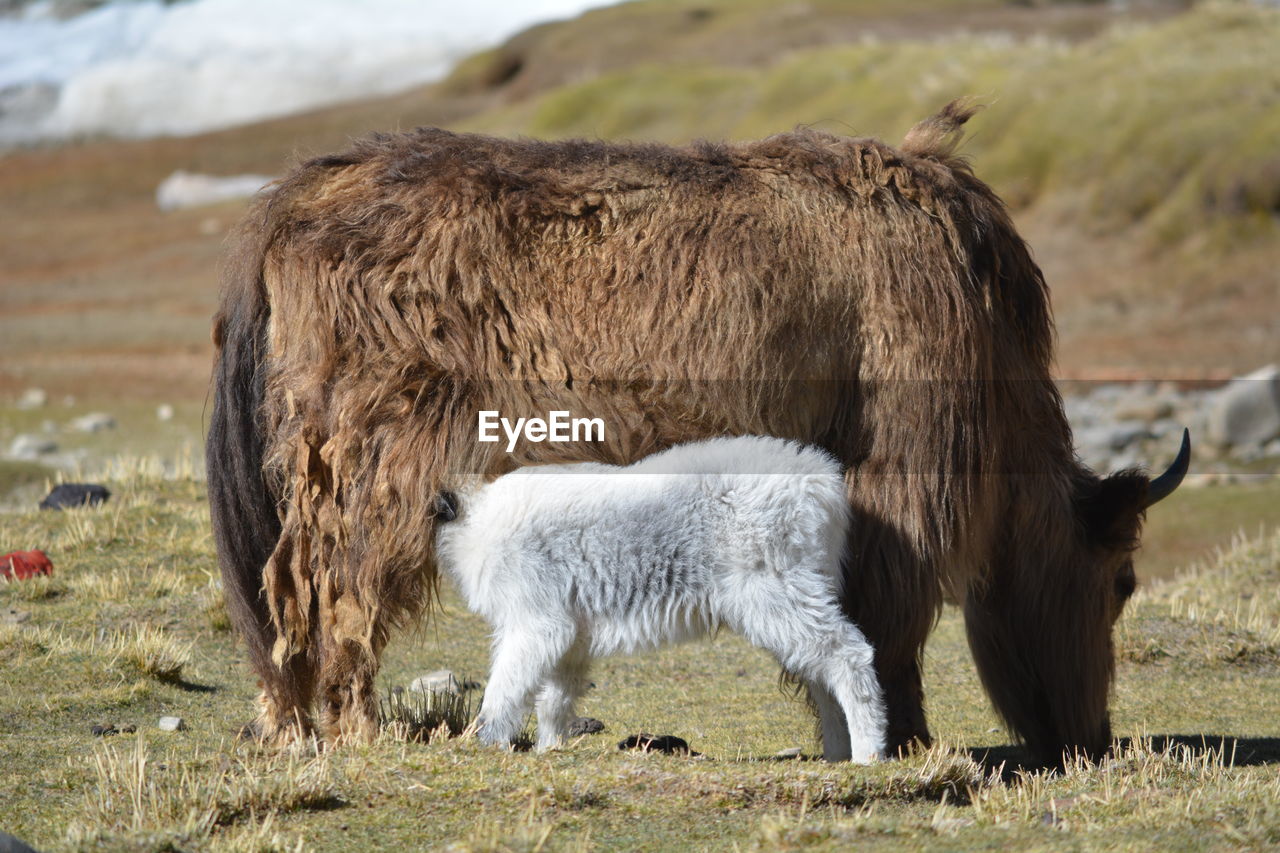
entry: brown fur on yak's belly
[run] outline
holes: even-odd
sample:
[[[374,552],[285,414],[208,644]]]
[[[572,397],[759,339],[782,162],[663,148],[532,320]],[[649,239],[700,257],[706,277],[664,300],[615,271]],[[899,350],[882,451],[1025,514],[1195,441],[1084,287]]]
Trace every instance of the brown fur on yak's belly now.
[[[674,443],[719,434],[770,434],[821,444],[850,466],[850,499],[867,523],[851,535],[848,584],[851,612],[875,645],[897,744],[926,739],[917,659],[946,589],[961,599],[996,576],[1027,589],[1014,603],[980,602],[1014,648],[978,656],[992,694],[1019,733],[1040,750],[1105,746],[1105,692],[1110,682],[1109,629],[1093,617],[1096,582],[1084,570],[1072,495],[1091,478],[1073,460],[1069,431],[1049,375],[1052,329],[1045,283],[999,201],[951,152],[971,108],[955,103],[911,132],[901,147],[803,130],[753,142],[683,147],[495,139],[431,129],[365,138],[349,151],[305,163],[255,206],[239,232],[216,324],[215,408],[208,442],[211,506],[231,613],[265,684],[264,733],[292,737],[308,729],[312,703],[318,702],[325,736],[369,737],[377,726],[372,677],[391,628],[419,615],[437,578],[431,560],[433,495],[471,476],[496,474],[522,464],[590,458],[622,464]],[[515,419],[559,409],[605,419],[607,440],[598,444],[523,443],[513,455],[475,438],[481,408]],[[1061,685],[1051,684],[1057,654],[1029,635],[1054,617],[1042,599],[1054,592],[1085,602],[1075,622],[1088,663]],[[1044,684],[1021,691],[1005,680],[1030,677]]]

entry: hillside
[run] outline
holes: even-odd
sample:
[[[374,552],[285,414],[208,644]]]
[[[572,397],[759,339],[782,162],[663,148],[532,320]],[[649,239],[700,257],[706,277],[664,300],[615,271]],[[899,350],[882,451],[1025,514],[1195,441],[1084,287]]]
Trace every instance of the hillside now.
[[[1280,135],[1280,73],[1272,59],[1280,34],[1280,11],[1220,3],[1177,13],[1177,4],[1136,4],[1125,14],[1094,4],[1018,4],[991,0],[775,3],[644,0],[533,29],[462,63],[444,83],[399,95],[203,136],[133,142],[91,141],[0,156],[0,332],[5,342],[0,395],[38,384],[57,394],[195,400],[204,396],[210,353],[207,322],[216,300],[216,269],[222,238],[243,207],[238,203],[164,214],[154,208],[154,188],[175,169],[220,174],[282,172],[291,161],[337,148],[369,130],[432,124],[491,133],[683,140],[754,137],[804,124],[897,142],[910,125],[955,96],[974,94],[990,106],[972,122],[965,153],[1011,204],[1053,287],[1061,338],[1060,367],[1065,376],[1223,377],[1280,358],[1280,165],[1273,143]]]

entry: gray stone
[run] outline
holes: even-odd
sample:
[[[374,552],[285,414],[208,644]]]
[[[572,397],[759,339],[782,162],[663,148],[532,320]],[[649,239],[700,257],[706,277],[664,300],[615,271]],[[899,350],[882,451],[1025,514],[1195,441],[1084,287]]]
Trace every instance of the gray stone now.
[[[54,453],[58,450],[57,442],[47,437],[29,434],[22,434],[15,437],[10,446],[9,455],[16,459],[33,460],[43,455]]]
[[[1064,399],[1064,410],[1071,423],[1076,427],[1094,426],[1101,421],[1108,407],[1089,397],[1081,396],[1073,396]]]
[[[1271,365],[1234,380],[1216,394],[1211,405],[1208,422],[1208,441],[1221,447],[1261,446],[1280,436],[1280,366]]]
[[[1114,417],[1119,420],[1139,421],[1149,423],[1168,417],[1174,412],[1174,404],[1171,399],[1159,397],[1148,397],[1142,396],[1122,401],[1115,406]]]
[[[1264,457],[1263,447],[1255,445],[1246,445],[1232,448],[1231,457],[1237,462],[1247,465],[1262,460]]]
[[[99,412],[84,415],[71,421],[69,425],[71,429],[81,432],[92,433],[115,429],[117,424],[115,418],[110,414]]]
[[[799,747],[793,747],[781,750],[775,753],[774,757],[781,759],[795,759],[801,757],[802,753],[802,749]]]
[[[0,831],[0,853],[37,853],[37,851],[20,839],[3,831]]]
[[[55,486],[51,491],[39,504],[41,510],[61,510],[84,506],[97,506],[108,500],[112,494],[107,488],[99,484],[79,483],[63,483]]]
[[[1093,388],[1087,396],[1094,401],[1115,405],[1114,404],[1131,392],[1130,388],[1121,384],[1104,384]]]
[[[161,716],[158,722],[158,726],[161,731],[173,732],[185,729],[185,723],[181,717],[173,716]]]
[[[30,612],[19,610],[15,608],[5,608],[0,611],[0,623],[15,625],[27,622],[31,616]]]
[[[1152,437],[1150,431],[1143,424],[1117,424],[1109,428],[1108,443],[1113,450],[1124,450],[1138,441]]]
[[[462,691],[453,673],[449,670],[439,670],[417,677],[410,685],[410,690],[421,693],[449,693],[456,694]]]
[[[23,392],[16,402],[17,408],[24,410],[30,410],[44,407],[48,401],[48,396],[44,389],[38,388],[30,388]]]
[[[1083,455],[1088,451],[1096,452],[1101,450],[1116,452],[1124,450],[1138,440],[1151,437],[1151,433],[1144,424],[1126,423],[1124,424],[1105,424],[1076,430],[1074,434],[1075,440]]]

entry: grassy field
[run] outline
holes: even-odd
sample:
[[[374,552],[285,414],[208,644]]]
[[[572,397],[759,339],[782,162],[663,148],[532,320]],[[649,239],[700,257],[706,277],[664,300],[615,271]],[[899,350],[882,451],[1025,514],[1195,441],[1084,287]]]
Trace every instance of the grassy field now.
[[[373,746],[303,754],[269,753],[234,738],[257,689],[226,622],[215,572],[203,487],[189,467],[118,461],[104,475],[116,496],[103,507],[60,513],[14,512],[3,519],[7,542],[45,548],[58,566],[54,577],[0,586],[0,611],[28,614],[19,624],[0,624],[0,765],[8,769],[3,828],[46,849],[391,849],[524,850],[547,849],[838,849],[854,842],[880,848],[1258,849],[1280,843],[1280,573],[1280,534],[1273,526],[1171,582],[1145,584],[1121,623],[1114,723],[1121,745],[1112,760],[1055,774],[1026,771],[985,701],[967,654],[957,613],[946,611],[926,651],[928,713],[942,744],[928,753],[867,769],[773,756],[795,746],[813,755],[812,725],[801,704],[779,689],[772,660],[733,637],[600,663],[580,712],[602,719],[608,729],[551,754],[499,753],[468,739],[411,740],[391,729]],[[386,692],[438,667],[481,681],[487,669],[485,628],[450,595],[417,633],[393,645],[380,683]],[[700,757],[620,753],[616,742],[638,732],[678,734]],[[1275,490],[1226,486],[1190,492],[1203,506],[1221,499],[1253,504],[1258,514],[1275,505]],[[156,729],[160,715],[181,715],[186,730],[167,734]],[[95,738],[94,725],[137,726],[137,731]]]

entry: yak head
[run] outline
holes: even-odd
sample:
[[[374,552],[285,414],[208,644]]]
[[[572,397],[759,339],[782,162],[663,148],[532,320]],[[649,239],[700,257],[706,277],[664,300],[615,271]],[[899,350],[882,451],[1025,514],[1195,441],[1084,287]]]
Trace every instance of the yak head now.
[[[1182,481],[1190,462],[1190,436],[1184,431],[1182,446],[1176,460],[1158,478],[1130,469],[1102,478],[1081,467],[1074,478],[1068,518],[1057,512],[1035,524],[1022,525],[1001,558],[1014,570],[998,574],[965,601],[966,623],[971,647],[983,681],[1000,715],[1043,764],[1060,765],[1065,755],[1083,754],[1095,759],[1105,753],[1111,742],[1108,706],[1114,671],[1113,627],[1136,586],[1133,560],[1146,510],[1170,494]]]
[[[1119,618],[1124,606],[1137,588],[1132,556],[1139,544],[1139,537],[1146,510],[1169,495],[1180,485],[1188,470],[1191,450],[1189,432],[1184,430],[1180,451],[1174,461],[1164,473],[1153,479],[1141,471],[1125,470],[1102,479],[1091,477],[1079,484],[1074,496],[1074,510],[1086,555],[1085,563],[1093,565],[1098,575],[1095,583],[1100,617],[1110,629]]]

